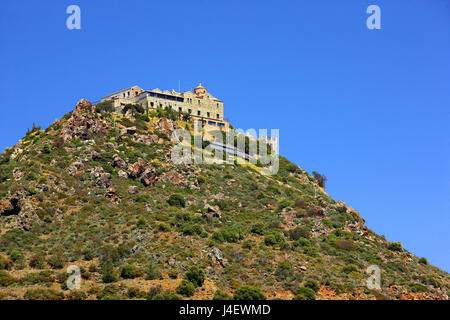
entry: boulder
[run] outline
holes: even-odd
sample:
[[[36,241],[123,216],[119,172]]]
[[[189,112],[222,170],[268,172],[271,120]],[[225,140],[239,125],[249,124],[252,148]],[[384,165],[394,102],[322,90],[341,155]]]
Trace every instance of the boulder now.
[[[126,170],[128,167],[127,163],[122,159],[118,156],[116,155],[113,160],[113,167],[116,168]]]
[[[158,175],[156,169],[152,167],[150,167],[146,169],[142,175],[140,182],[146,186],[153,186],[156,184]]]
[[[137,162],[136,162],[128,167],[128,174],[131,178],[135,179],[141,175],[145,170],[145,165],[146,165],[145,161],[142,158],[138,158]]]
[[[102,155],[96,151],[94,151],[96,150],[92,151],[91,156],[92,160],[96,161],[100,161],[102,159]]]

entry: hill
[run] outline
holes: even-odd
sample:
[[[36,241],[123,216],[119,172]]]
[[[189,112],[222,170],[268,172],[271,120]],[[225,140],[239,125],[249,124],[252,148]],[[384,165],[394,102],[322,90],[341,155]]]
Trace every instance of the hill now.
[[[35,126],[12,148],[7,149],[0,155],[0,299],[226,299],[230,298],[283,299],[448,299],[450,279],[448,274],[402,248],[400,242],[389,242],[366,227],[358,212],[341,201],[334,201],[310,174],[281,156],[278,174],[262,175],[260,164],[193,165],[175,165],[171,160],[173,128],[186,128],[192,131],[192,124],[170,110],[158,110],[145,114],[129,112],[125,115],[108,112],[108,108],[92,108],[88,101],[82,100],[73,111],[43,130]],[[81,289],[68,290],[68,266],[79,266],[81,275]],[[381,278],[379,289],[367,286],[367,267],[379,266]]]

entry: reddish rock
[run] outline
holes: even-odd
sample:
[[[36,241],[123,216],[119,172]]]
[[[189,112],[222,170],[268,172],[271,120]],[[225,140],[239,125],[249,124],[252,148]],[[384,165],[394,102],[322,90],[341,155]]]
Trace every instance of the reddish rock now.
[[[81,113],[88,112],[92,111],[92,104],[89,100],[85,99],[80,99],[82,100],[79,100],[76,106],[76,107],[75,111]]]
[[[131,178],[135,179],[141,175],[145,170],[145,162],[142,158],[138,158],[137,162],[129,166],[128,170],[128,174]]]

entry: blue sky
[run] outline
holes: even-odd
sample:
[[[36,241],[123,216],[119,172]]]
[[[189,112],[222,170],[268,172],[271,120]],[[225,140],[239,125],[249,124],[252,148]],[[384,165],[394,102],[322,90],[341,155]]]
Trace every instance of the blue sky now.
[[[359,0],[271,1],[204,0],[194,1],[91,1],[15,1],[2,1],[0,13],[0,104],[0,150],[15,144],[34,123],[45,127],[72,109],[80,97],[95,100],[109,93],[135,84],[144,88],[177,89],[179,79],[183,90],[189,90],[201,82],[214,95],[225,101],[225,114],[236,128],[280,128],[280,153],[309,172],[316,170],[328,176],[327,190],[331,196],[357,209],[366,220],[368,227],[392,241],[401,241],[405,248],[450,272],[449,142],[450,72],[450,6],[446,0],[398,1]],[[81,7],[81,30],[68,30],[66,9],[71,3]],[[366,7],[376,3],[381,9],[381,30],[368,30]]]

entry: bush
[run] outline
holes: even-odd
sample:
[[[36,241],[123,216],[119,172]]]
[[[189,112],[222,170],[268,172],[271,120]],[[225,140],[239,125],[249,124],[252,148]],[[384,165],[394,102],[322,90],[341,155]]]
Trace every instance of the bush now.
[[[109,261],[104,262],[100,271],[100,272],[102,276],[102,281],[105,283],[109,283],[116,282],[118,279],[119,278],[117,273],[111,260],[107,260]]]
[[[413,283],[409,284],[409,289],[410,291],[415,293],[420,292],[427,292],[428,290],[429,289],[425,286],[421,284],[416,283]]]
[[[243,235],[240,231],[240,230],[233,228],[229,229],[223,229],[215,231],[211,236],[212,240],[216,241],[220,243],[225,242],[236,243],[243,239]]]
[[[183,196],[178,194],[172,194],[167,201],[167,202],[170,206],[181,207],[185,207],[185,200]]]
[[[340,270],[343,272],[347,274],[351,273],[352,272],[356,272],[360,269],[354,264],[350,264],[345,266]]]
[[[168,273],[169,278],[173,279],[177,279],[178,277],[178,271],[175,269],[171,269]]]
[[[61,252],[58,252],[48,258],[47,262],[51,267],[55,269],[59,269],[63,268],[66,262],[66,258],[64,256]]]
[[[260,288],[255,287],[251,286],[243,286],[237,290],[236,291],[233,296],[234,301],[235,300],[266,300],[265,296],[262,292]]]
[[[29,266],[34,269],[43,269],[45,266],[45,261],[44,257],[40,254],[36,254],[31,257],[29,262]]]
[[[294,291],[295,296],[293,300],[316,300],[315,293],[311,288],[306,287],[302,287]]]
[[[428,265],[428,262],[426,258],[424,257],[421,258],[417,261],[421,264]]]
[[[112,103],[110,102],[108,102],[104,101],[106,102],[101,102],[96,105],[95,108],[95,112],[100,113],[109,113],[114,112],[114,107]]]
[[[284,280],[288,278],[293,276],[294,272],[293,265],[289,260],[283,260],[278,263],[278,265],[277,269],[275,273],[279,279]]]
[[[85,300],[87,297],[86,293],[82,291],[75,290],[71,290],[66,296],[66,299],[69,300]]]
[[[145,279],[148,280],[154,280],[159,279],[161,278],[161,274],[158,268],[154,264],[150,262],[145,270]]]
[[[196,266],[192,266],[185,274],[184,277],[185,279],[193,284],[197,287],[201,287],[203,285],[205,278],[205,274],[203,270]]]
[[[151,299],[154,300],[180,300],[184,299],[179,295],[174,292],[166,291],[156,295]]]
[[[22,261],[24,257],[22,251],[18,249],[13,249],[9,254],[10,259],[14,262],[20,262]]]
[[[16,282],[16,279],[9,274],[8,272],[1,270],[0,271],[0,286],[4,286],[5,287],[10,285]]]
[[[127,279],[133,279],[142,276],[142,272],[141,271],[138,267],[128,264],[123,266],[122,265],[121,271],[120,273],[122,278]]]
[[[434,273],[433,274],[429,274],[427,275],[423,278],[423,282],[426,284],[431,285],[437,288],[441,288],[444,287],[444,283],[442,279],[438,274]]]
[[[253,225],[252,226],[250,232],[257,235],[264,235],[265,231],[265,228],[263,223],[257,223]]]
[[[143,107],[141,105],[137,104],[128,104],[123,107],[122,112],[123,114],[127,114],[125,113],[129,110],[133,111],[132,112],[132,114],[134,114],[138,113],[143,114],[145,111]]]
[[[264,243],[268,246],[273,246],[279,244],[281,244],[285,242],[284,236],[280,233],[278,232],[274,232],[264,237]]]
[[[148,300],[152,300],[156,295],[160,294],[162,290],[162,286],[161,285],[157,285],[150,288],[148,294],[147,293],[147,298]]]
[[[304,287],[312,289],[315,293],[316,292],[319,290],[319,285],[318,281],[317,281],[313,279],[309,279],[304,283]]]
[[[27,300],[63,300],[64,298],[64,294],[55,290],[51,289],[44,289],[39,288],[39,289],[28,289],[24,295],[24,299]]]
[[[213,296],[213,300],[231,300],[234,298],[226,293],[220,290],[216,290]]]
[[[0,270],[9,270],[11,269],[13,264],[11,260],[7,258],[0,256]]]
[[[177,288],[176,291],[177,293],[187,297],[189,297],[193,296],[195,292],[195,285],[187,280],[183,279],[181,283]]]
[[[183,234],[186,235],[202,235],[204,232],[203,228],[199,225],[187,225],[183,227]]]
[[[298,226],[295,229],[289,230],[288,235],[291,240],[297,240],[301,238],[310,238],[310,231],[306,227]]]
[[[392,251],[396,251],[400,252],[403,251],[402,244],[400,242],[396,242],[394,241],[395,242],[390,242],[387,247],[388,247],[388,249]]]

